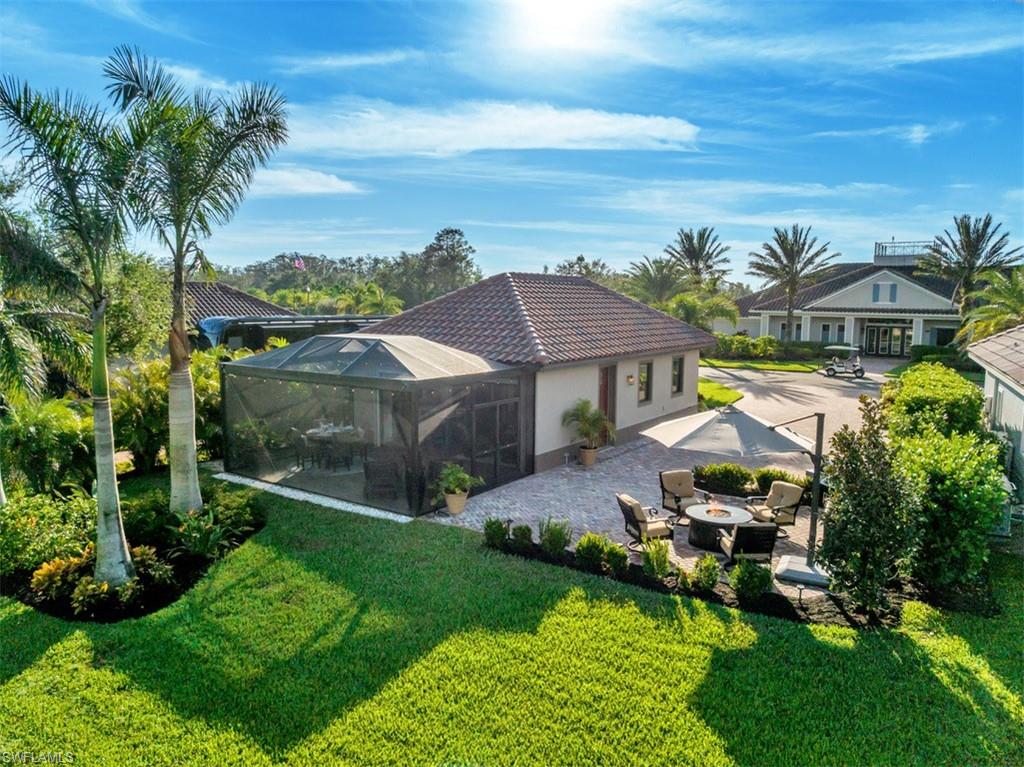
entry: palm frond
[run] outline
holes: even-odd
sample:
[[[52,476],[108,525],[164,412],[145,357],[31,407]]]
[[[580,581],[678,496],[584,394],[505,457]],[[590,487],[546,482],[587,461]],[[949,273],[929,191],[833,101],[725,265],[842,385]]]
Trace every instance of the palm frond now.
[[[15,393],[35,397],[40,395],[46,385],[46,367],[43,355],[29,331],[9,312],[0,312],[0,393],[7,397]]]

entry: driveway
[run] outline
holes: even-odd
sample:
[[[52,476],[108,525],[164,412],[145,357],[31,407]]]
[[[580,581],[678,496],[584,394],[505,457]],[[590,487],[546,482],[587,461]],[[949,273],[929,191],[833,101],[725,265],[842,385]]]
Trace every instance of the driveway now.
[[[830,438],[844,423],[858,428],[861,423],[858,398],[862,395],[878,397],[881,384],[885,381],[884,372],[903,360],[865,360],[867,372],[864,378],[856,379],[850,376],[827,377],[822,373],[803,373],[700,367],[701,376],[728,386],[742,393],[744,397],[736,403],[736,407],[775,423],[817,412],[825,412],[825,446],[827,451]],[[815,420],[809,419],[795,424],[790,428],[812,439],[815,435]]]

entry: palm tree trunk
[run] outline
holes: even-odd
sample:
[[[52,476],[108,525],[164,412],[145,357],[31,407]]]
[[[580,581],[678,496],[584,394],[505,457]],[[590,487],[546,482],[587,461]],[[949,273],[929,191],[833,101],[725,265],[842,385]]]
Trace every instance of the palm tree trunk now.
[[[169,338],[170,370],[168,410],[169,414],[169,459],[171,479],[170,512],[180,514],[204,508],[199,483],[195,430],[195,411],[194,388],[190,365],[190,351],[185,322],[185,296],[183,271],[176,268],[172,296],[173,303],[171,329]]]
[[[105,300],[94,308],[92,319],[93,335],[92,392],[96,470],[96,495],[98,508],[95,577],[96,581],[105,581],[115,588],[134,576],[135,572],[123,527],[116,474],[112,417],[109,396],[109,384],[106,355]]]
[[[788,343],[792,342],[793,338],[794,310],[792,300],[787,305],[786,325],[785,342]]]
[[[7,497],[5,491],[3,480],[2,471],[2,466],[0,466],[0,508],[3,508],[7,503]]]

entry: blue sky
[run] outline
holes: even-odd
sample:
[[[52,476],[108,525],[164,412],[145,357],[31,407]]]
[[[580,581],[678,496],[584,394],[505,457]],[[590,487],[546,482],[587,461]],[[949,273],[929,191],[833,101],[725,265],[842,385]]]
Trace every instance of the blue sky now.
[[[237,217],[205,245],[217,263],[241,264],[293,250],[334,256],[393,253],[422,248],[442,226],[460,226],[477,249],[483,271],[536,270],[582,252],[623,268],[642,255],[658,256],[679,227],[713,225],[732,249],[734,278],[743,279],[748,253],[770,235],[772,225],[808,224],[848,260],[868,260],[875,239],[929,239],[961,212],[994,213],[1020,244],[1024,233],[1024,6],[1014,2],[933,3],[816,2],[728,4],[618,0],[528,0],[508,4],[316,2],[198,3],[112,2],[0,2],[0,70],[43,88],[61,87],[103,99],[102,61],[117,44],[129,43],[160,59],[187,84],[225,91],[249,79],[276,83],[289,100],[291,142],[260,175]]]

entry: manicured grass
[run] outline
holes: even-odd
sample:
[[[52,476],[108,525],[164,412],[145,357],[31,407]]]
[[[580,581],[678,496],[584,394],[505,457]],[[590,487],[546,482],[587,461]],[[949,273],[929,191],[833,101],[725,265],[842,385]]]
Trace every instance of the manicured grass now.
[[[790,372],[814,372],[821,367],[821,361],[790,361],[714,359],[701,357],[700,364],[708,367],[728,369],[745,369]]]
[[[910,605],[901,630],[869,632],[804,626],[635,589],[616,582],[483,550],[477,533],[419,521],[403,526],[264,496],[270,515],[267,527],[218,564],[178,603],[141,619],[106,625],[71,624],[35,612],[17,602],[0,600],[0,751],[74,752],[77,764],[293,764],[748,765],[1019,764],[1024,760],[1021,656],[1024,604],[1020,559],[1001,555],[996,574],[1007,613],[989,620]]]
[[[702,399],[704,406],[710,409],[724,406],[735,402],[742,398],[743,394],[732,388],[705,378],[698,378],[698,394]]]
[[[895,367],[884,373],[885,376],[891,378],[898,378],[914,366],[922,363],[908,362]],[[960,376],[973,383],[980,385],[984,384],[984,373],[976,371],[957,371]]]

